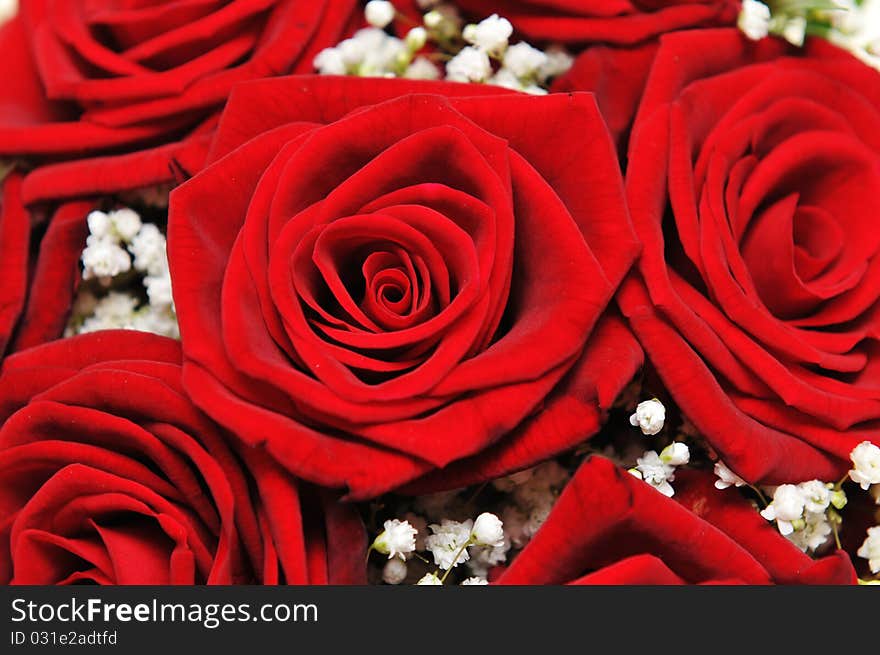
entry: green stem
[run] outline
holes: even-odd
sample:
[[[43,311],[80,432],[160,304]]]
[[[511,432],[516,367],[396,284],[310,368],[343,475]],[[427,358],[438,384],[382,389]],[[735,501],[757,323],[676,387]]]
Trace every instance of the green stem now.
[[[753,485],[749,484],[748,485],[757,495],[764,508],[766,508],[770,504],[760,489]]]
[[[837,549],[840,550],[842,549],[841,540],[840,542],[838,527],[836,521],[832,521],[832,529],[835,542]]]
[[[466,548],[473,544],[473,538],[470,538],[459,548],[454,557],[449,567],[441,578],[441,583],[445,583],[446,580],[452,570],[456,565],[459,558]]]

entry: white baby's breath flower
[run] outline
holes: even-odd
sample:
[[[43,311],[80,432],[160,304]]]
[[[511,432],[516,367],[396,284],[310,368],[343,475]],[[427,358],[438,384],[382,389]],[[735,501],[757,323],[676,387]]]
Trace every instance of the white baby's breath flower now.
[[[401,583],[406,579],[408,571],[407,565],[403,560],[396,558],[390,558],[384,566],[382,576],[384,583],[391,585],[397,585]]]
[[[313,61],[313,65],[318,72],[323,75],[345,75],[347,71],[345,60],[341,51],[336,48],[325,48],[316,55]]]
[[[864,441],[854,448],[850,455],[854,467],[849,473],[850,479],[860,485],[863,490],[867,490],[871,484],[880,484],[880,448],[869,441]]]
[[[420,586],[442,586],[443,582],[441,581],[440,577],[433,573],[428,573],[419,580],[416,584]]]
[[[432,80],[439,79],[440,75],[439,69],[431,61],[424,57],[417,57],[407,68],[404,73],[404,77],[409,79]]]
[[[163,275],[168,269],[168,264],[166,246],[166,240],[156,225],[151,223],[144,223],[128,247],[129,252],[134,256],[134,268],[150,275]]]
[[[109,213],[108,217],[112,224],[112,228],[117,236],[123,241],[129,244],[142,227],[142,223],[140,215],[130,208],[120,208]]]
[[[422,27],[418,26],[409,30],[406,35],[404,41],[408,49],[413,52],[419,50],[424,47],[427,41],[427,31]]]
[[[406,521],[394,519],[384,521],[383,532],[377,536],[373,543],[372,548],[378,552],[387,555],[389,559],[397,557],[403,560],[405,556],[415,550],[415,542],[416,530]]]
[[[737,23],[738,27],[749,39],[756,40],[762,39],[769,34],[771,15],[771,11],[769,7],[762,2],[755,0],[743,0],[743,2]]]
[[[548,62],[548,56],[543,52],[535,48],[523,41],[509,47],[506,51],[503,58],[503,66],[515,76],[521,79],[530,79],[536,77],[540,69],[546,66]]]
[[[664,427],[666,413],[664,405],[658,399],[652,399],[638,403],[635,413],[630,416],[630,421],[631,425],[639,427],[644,435],[650,436],[658,434]]]
[[[143,281],[149,300],[149,304],[155,307],[169,307],[173,305],[173,300],[170,274],[166,273],[158,276],[146,276]]]
[[[445,519],[439,524],[430,524],[429,529],[433,532],[425,540],[426,549],[432,553],[435,563],[440,569],[447,570],[467,561],[469,557],[466,545],[470,543],[473,529],[473,520],[459,522]]]
[[[87,240],[87,245],[82,254],[82,262],[84,267],[83,278],[87,280],[94,278],[111,278],[130,270],[132,262],[127,252],[118,245],[114,238],[97,238],[91,235]]]
[[[492,71],[489,58],[484,51],[468,45],[446,64],[446,76],[448,80],[459,82],[483,82],[490,77]]]
[[[832,496],[829,486],[825,483],[818,480],[811,480],[798,485],[804,499],[805,507],[806,512],[823,514],[830,504]]]
[[[441,27],[445,19],[444,14],[438,10],[432,10],[425,14],[423,18],[424,25],[429,29],[435,30]]]
[[[374,27],[382,29],[386,27],[393,21],[395,14],[395,9],[392,3],[386,0],[370,0],[365,7],[365,17],[368,23]]]
[[[853,0],[835,0],[842,10],[829,12],[834,27],[828,35],[829,40],[844,48],[870,66],[880,70],[880,0],[862,0],[857,3]]]
[[[489,585],[488,581],[484,578],[480,577],[471,577],[466,579],[459,584],[462,586],[468,586]]]
[[[499,54],[504,51],[513,32],[513,28],[509,20],[494,14],[475,25],[467,25],[462,34],[464,39],[478,48],[490,54]]]
[[[112,291],[96,302],[92,314],[84,320],[78,331],[79,334],[111,329],[122,329],[130,327],[133,319],[135,310],[139,301],[133,294]]]
[[[880,526],[868,528],[867,537],[857,552],[857,555],[862,558],[867,559],[871,572],[875,574],[880,573]]]
[[[723,462],[719,460],[715,463],[714,472],[719,479],[715,481],[715,487],[720,490],[724,490],[731,486],[740,487],[746,484],[745,480],[744,480],[731,471]]]
[[[487,81],[488,84],[514,90],[521,91],[523,88],[522,82],[513,72],[506,68],[502,67]]]
[[[775,489],[772,502],[761,512],[761,516],[770,521],[776,521],[780,534],[789,535],[794,531],[794,522],[802,519],[806,500],[802,492],[797,486],[790,484],[783,484]]]
[[[660,454],[660,459],[665,463],[672,466],[681,466],[685,465],[689,462],[690,454],[688,446],[682,442],[674,442],[662,450]]]
[[[825,544],[828,540],[832,532],[832,527],[824,512],[815,513],[808,511],[805,515],[804,525],[787,536],[787,538],[800,548],[803,552],[814,552]]]
[[[661,493],[669,497],[674,496],[674,490],[670,483],[674,478],[674,467],[665,463],[655,451],[651,450],[645,452],[643,456],[637,459],[637,464],[636,469],[640,475],[638,476],[645,482],[651,485]]]
[[[90,235],[98,239],[111,239],[115,237],[112,234],[112,222],[109,215],[105,212],[96,210],[89,213],[87,217],[87,223]]]
[[[495,514],[484,512],[478,516],[473,526],[473,540],[476,545],[490,547],[494,548],[502,545],[504,538],[503,523]]]

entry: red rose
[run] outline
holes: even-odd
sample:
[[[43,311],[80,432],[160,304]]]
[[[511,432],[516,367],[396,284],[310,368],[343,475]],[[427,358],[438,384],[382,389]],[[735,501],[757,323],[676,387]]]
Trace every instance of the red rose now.
[[[658,44],[653,41],[638,46],[630,47],[595,46],[587,49],[576,58],[571,69],[552,84],[552,92],[569,92],[584,91],[593,93],[602,114],[605,119],[621,153],[625,153],[628,135],[638,106],[641,100],[649,71],[655,57]]]
[[[88,581],[107,584],[362,583],[366,536],[355,512],[321,492],[298,485],[261,452],[253,450],[238,455],[225,444],[220,432],[182,393],[179,345],[175,341],[142,333],[113,331],[66,339],[14,355],[4,362],[0,379],[0,579],[0,584],[50,584]]]
[[[25,300],[27,289],[27,276],[30,229],[29,215],[21,204],[21,175],[12,172],[2,183],[2,195],[0,195],[0,259],[3,263],[3,273],[0,277],[0,362],[6,351],[18,322]]]
[[[330,487],[348,486],[353,498],[367,498],[447,466],[428,486],[450,486],[500,475],[565,449],[596,431],[601,415],[641,362],[641,355],[621,321],[602,312],[636,253],[622,194],[613,145],[589,95],[531,97],[461,84],[318,77],[269,80],[239,85],[231,97],[214,144],[214,163],[171,194],[169,253],[185,356],[184,384],[196,403],[248,444],[262,447],[296,475]]]
[[[78,160],[73,163],[46,166],[28,178],[23,192],[27,202],[146,186],[173,180],[170,165],[190,171],[201,165],[213,123],[208,117],[222,105],[234,83],[267,76],[310,71],[315,52],[337,42],[359,10],[356,0],[254,0],[129,3],[77,0],[21,0],[20,14],[0,30],[0,47],[6,60],[3,87],[0,91],[0,155],[32,157],[41,161]],[[88,157],[126,153],[118,157]]]
[[[721,491],[713,487],[714,476],[707,472],[684,470],[677,472],[674,499],[667,497],[604,459],[595,456],[584,463],[563,492],[540,531],[496,581],[501,584],[796,584],[855,584],[858,578],[844,550],[815,561],[785,538],[735,489]]]
[[[456,0],[456,4],[469,13],[472,18],[483,18],[495,12],[510,20],[518,31],[530,39],[563,43],[593,43],[632,44],[652,38],[664,33],[688,28],[734,24],[741,4],[740,0]]]
[[[0,279],[0,356],[58,338],[63,332],[67,322],[75,290],[80,278],[80,259],[86,238],[87,229],[85,217],[94,206],[91,201],[74,201],[62,203],[46,221],[43,212],[29,212],[24,205],[22,196],[23,174],[13,169],[2,183],[2,197],[0,201],[0,254],[2,258],[4,275]],[[32,245],[34,235],[40,235],[38,245]]]
[[[732,29],[671,34],[662,39],[630,139],[627,175],[628,201],[644,250],[638,269],[623,287],[618,300],[657,371],[679,405],[731,468],[750,482],[774,483],[837,479],[847,470],[850,450],[865,438],[880,443],[880,236],[880,75],[825,41],[811,41],[801,57],[788,57],[786,44],[770,38],[754,44]]]

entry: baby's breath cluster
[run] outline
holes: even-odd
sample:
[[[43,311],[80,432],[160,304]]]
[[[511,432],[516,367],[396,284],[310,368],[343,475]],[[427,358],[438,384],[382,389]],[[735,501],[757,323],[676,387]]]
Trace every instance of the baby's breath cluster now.
[[[394,585],[406,583],[425,585],[450,584],[455,581],[462,585],[486,585],[492,568],[507,564],[511,556],[527,545],[546,519],[571,474],[567,469],[552,459],[533,468],[497,480],[472,492],[459,490],[428,495],[397,503],[393,507],[400,518],[385,519],[369,550],[385,556],[381,570],[381,581]]]
[[[743,0],[738,22],[739,29],[750,39],[758,40],[772,34],[783,38],[795,46],[803,46],[806,36],[811,35],[825,38],[848,50],[871,66],[880,70],[880,0]]]
[[[177,338],[179,334],[172,296],[165,237],[156,224],[143,221],[141,216],[131,208],[124,207],[107,212],[93,210],[87,218],[89,232],[81,259],[83,267],[83,283],[75,299],[65,336],[110,329],[134,329]]]
[[[847,497],[842,487],[847,479],[859,485],[862,490],[873,492],[875,488],[880,488],[880,448],[870,442],[866,441],[859,444],[850,454],[853,467],[841,480],[835,483],[812,480],[796,484],[784,484],[763,489],[772,499],[760,513],[764,518],[775,523],[778,531],[806,552],[815,552],[831,541],[831,534],[839,548],[840,544],[838,533],[843,518],[839,512],[847,503]],[[880,526],[868,529],[868,535],[857,554],[868,560],[872,573],[880,573]]]
[[[572,57],[560,48],[552,47],[543,52],[523,41],[510,45],[513,28],[508,20],[495,14],[478,23],[464,25],[455,7],[441,2],[424,1],[419,3],[426,12],[420,25],[412,25],[402,39],[385,31],[397,16],[392,3],[382,0],[372,0],[365,6],[365,16],[370,27],[360,30],[336,46],[321,51],[314,60],[314,66],[321,74],[375,77],[400,77],[414,79],[445,79],[458,82],[491,84],[533,94],[545,94],[551,80],[567,71],[573,63]]]
[[[690,450],[687,444],[682,441],[672,441],[658,454],[656,450],[646,450],[641,456],[636,458],[636,465],[629,469],[629,473],[652,486],[660,492],[669,497],[674,496],[674,489],[670,483],[674,481],[676,467],[687,465],[690,460]],[[628,421],[634,427],[638,427],[644,436],[651,437],[658,435],[663,431],[666,420],[666,407],[656,397],[639,403]]]
[[[815,552],[829,541],[832,533],[837,534],[837,529],[842,520],[837,510],[841,510],[847,503],[847,498],[839,484],[827,483],[817,480],[812,480],[796,484],[786,484],[766,489],[772,496],[772,500],[761,512],[761,516],[770,521],[775,521],[778,531],[805,552]]]
[[[825,13],[830,26],[827,33],[828,39],[847,50],[870,66],[880,70],[880,0],[832,0],[838,9]]]
[[[848,472],[848,477],[862,489],[869,492],[876,504],[880,505],[880,448],[869,441],[864,441],[853,450],[850,457],[854,467]],[[858,556],[867,560],[869,568],[872,574],[880,574],[880,524],[868,529],[866,538],[857,552]]]
[[[474,551],[499,548],[506,542],[503,523],[496,515],[484,511],[474,520],[458,521],[443,519],[440,524],[430,524],[431,533],[420,540],[422,550],[432,553],[434,565],[440,570],[428,572],[415,584],[422,585],[441,585],[445,583],[450,571],[460,564],[467,562]],[[421,531],[407,520],[392,519],[384,522],[384,530],[375,538],[370,549],[389,557],[382,571],[382,580],[388,584],[399,584],[405,581],[409,574],[407,560],[416,558],[428,564],[428,559],[418,555],[416,537]],[[477,576],[466,579],[460,584],[467,585],[487,584],[486,578]]]

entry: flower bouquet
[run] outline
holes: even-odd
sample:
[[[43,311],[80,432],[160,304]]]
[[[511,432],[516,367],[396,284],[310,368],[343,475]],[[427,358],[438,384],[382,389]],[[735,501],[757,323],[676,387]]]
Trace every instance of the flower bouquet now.
[[[8,0],[0,4],[0,45],[6,61],[0,97],[0,582],[6,584],[420,584],[878,584],[880,558],[880,0],[236,0],[228,1]]]

